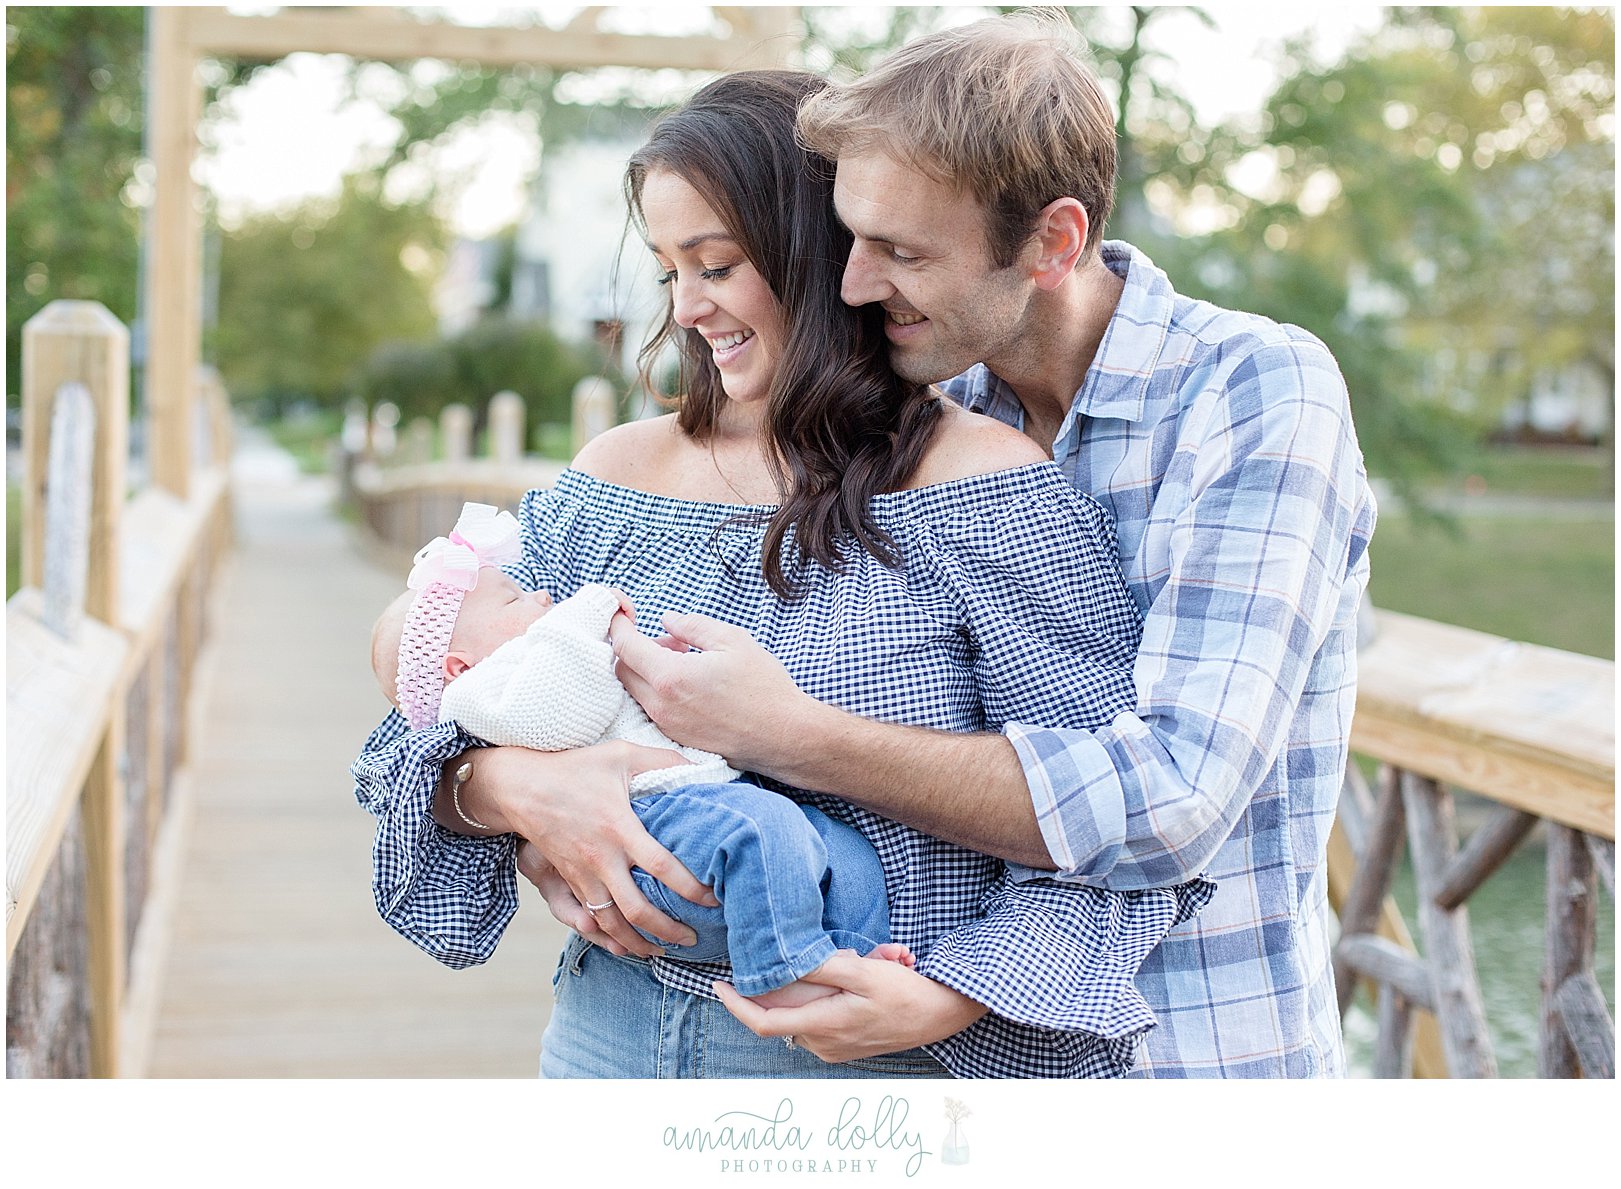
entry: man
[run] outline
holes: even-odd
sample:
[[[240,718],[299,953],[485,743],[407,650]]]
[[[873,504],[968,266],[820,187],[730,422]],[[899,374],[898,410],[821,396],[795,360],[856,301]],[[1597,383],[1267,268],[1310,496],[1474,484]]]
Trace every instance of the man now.
[[[1172,932],[1137,981],[1159,1019],[1137,1072],[1150,1076],[1334,1076],[1344,1065],[1331,965],[1325,851],[1346,759],[1355,680],[1355,627],[1375,515],[1341,377],[1325,347],[1305,331],[1178,297],[1163,274],[1128,244],[1101,241],[1115,179],[1114,121],[1066,23],[1022,14],[947,31],[906,46],[862,80],[813,97],[799,120],[806,142],[838,163],[836,206],[854,236],[842,297],[885,309],[893,366],[912,380],[943,381],[952,398],[1022,429],[1116,516],[1123,569],[1144,616],[1136,710],[1093,732],[1011,723],[1001,735],[947,735],[863,720],[810,701],[745,633],[699,616],[670,616],[665,626],[689,654],[628,638],[620,651],[622,679],[668,735],[799,787],[829,791],[915,827],[1016,862],[1119,890],[1174,884],[1206,871],[1219,888],[1202,915]],[[766,1011],[728,994],[727,1005],[754,1030],[774,1035],[836,1032],[836,1007]]]

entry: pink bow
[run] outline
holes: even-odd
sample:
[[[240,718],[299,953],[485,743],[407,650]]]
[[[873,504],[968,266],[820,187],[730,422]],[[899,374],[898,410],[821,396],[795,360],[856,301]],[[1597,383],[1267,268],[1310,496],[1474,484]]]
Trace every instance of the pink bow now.
[[[450,537],[436,537],[416,554],[407,582],[409,589],[420,590],[434,583],[441,583],[466,591],[474,589],[480,568],[516,560],[521,554],[519,524],[511,513],[486,504],[466,502]]]

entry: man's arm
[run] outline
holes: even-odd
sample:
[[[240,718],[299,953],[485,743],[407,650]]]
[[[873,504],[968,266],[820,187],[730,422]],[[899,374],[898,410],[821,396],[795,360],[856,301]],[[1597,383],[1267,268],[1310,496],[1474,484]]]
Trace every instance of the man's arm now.
[[[669,614],[663,623],[670,636],[659,643],[633,632],[614,633],[621,681],[665,732],[689,745],[719,752],[741,769],[763,773],[797,788],[831,793],[919,830],[979,851],[1033,867],[1053,869],[1018,757],[1008,739],[996,734],[960,734],[889,724],[857,716],[819,702],[800,691],[786,670],[744,630],[697,614]]]

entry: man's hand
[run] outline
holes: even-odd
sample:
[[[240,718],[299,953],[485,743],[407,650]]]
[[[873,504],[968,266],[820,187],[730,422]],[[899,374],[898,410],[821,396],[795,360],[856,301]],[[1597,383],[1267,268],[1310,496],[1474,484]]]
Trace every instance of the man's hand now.
[[[669,635],[655,642],[633,630],[612,632],[620,680],[658,726],[679,743],[724,755],[734,767],[769,773],[779,770],[782,748],[797,735],[806,717],[825,708],[798,689],[788,671],[745,630],[699,614],[667,613],[663,622]]]
[[[738,994],[731,985],[718,981],[712,986],[730,1012],[758,1036],[793,1037],[796,1045],[831,1063],[901,1051],[950,1036],[985,1015],[987,1007],[898,963],[864,958],[849,950],[841,950],[803,981],[834,987],[840,992],[797,1007],[766,1008]]]
[[[679,895],[697,903],[716,904],[714,897],[675,857],[648,834],[629,806],[629,780],[639,773],[686,762],[678,753],[616,741],[564,752],[543,752],[513,747],[481,749],[473,758],[474,774],[461,795],[474,818],[525,838],[532,849],[520,848],[520,870],[543,892],[555,917],[600,945],[611,939],[614,952],[653,956],[662,951],[635,931],[634,925],[665,941],[686,944],[696,939],[692,931],[653,907],[638,890],[629,869],[639,866]],[[591,912],[585,904],[612,904]]]

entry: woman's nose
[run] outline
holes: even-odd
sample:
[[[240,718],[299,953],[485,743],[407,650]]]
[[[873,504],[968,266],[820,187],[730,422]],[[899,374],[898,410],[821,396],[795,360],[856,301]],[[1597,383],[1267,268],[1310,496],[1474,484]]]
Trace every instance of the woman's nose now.
[[[688,281],[678,276],[672,283],[674,287],[673,302],[673,316],[678,325],[687,329],[695,327],[700,319],[713,311],[714,305],[707,295],[705,288],[700,281]]]

